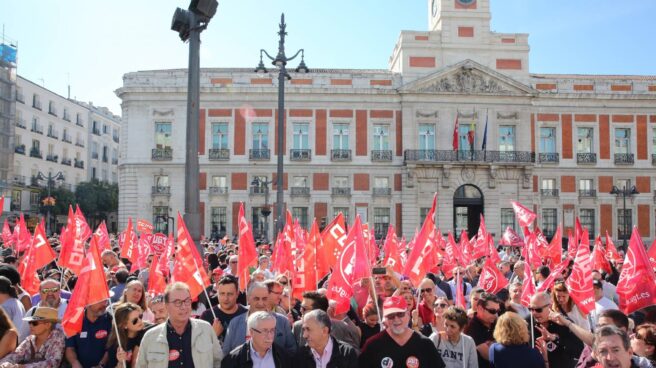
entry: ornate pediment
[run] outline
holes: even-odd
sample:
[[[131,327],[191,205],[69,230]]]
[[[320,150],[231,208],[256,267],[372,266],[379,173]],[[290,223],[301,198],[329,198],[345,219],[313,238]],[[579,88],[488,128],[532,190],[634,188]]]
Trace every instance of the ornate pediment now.
[[[466,94],[489,94],[512,95],[519,95],[534,94],[533,89],[507,76],[492,70],[471,60],[467,60],[462,62],[442,69],[430,75],[405,85],[400,92],[413,93],[443,93]]]

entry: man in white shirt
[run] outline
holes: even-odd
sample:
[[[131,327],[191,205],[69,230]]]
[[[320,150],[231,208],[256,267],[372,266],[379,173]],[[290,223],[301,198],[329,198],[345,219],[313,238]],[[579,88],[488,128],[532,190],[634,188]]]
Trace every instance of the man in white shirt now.
[[[300,348],[296,358],[298,368],[314,367],[319,368],[327,368],[329,363],[332,367],[354,368],[358,366],[358,360],[356,351],[352,346],[331,336],[331,327],[333,322],[327,313],[320,309],[316,309],[304,314],[303,319],[303,336],[307,344]]]
[[[605,310],[610,309],[618,309],[618,306],[612,301],[604,296],[602,282],[599,280],[593,280],[593,286],[595,297],[595,309],[591,311],[589,317],[592,329],[596,328],[596,322],[600,313]]]

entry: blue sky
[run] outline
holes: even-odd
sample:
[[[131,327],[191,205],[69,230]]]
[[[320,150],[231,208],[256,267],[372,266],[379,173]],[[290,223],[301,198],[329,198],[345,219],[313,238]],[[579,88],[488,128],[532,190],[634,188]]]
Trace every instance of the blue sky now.
[[[18,74],[65,96],[69,82],[72,97],[110,108],[120,115],[120,101],[112,92],[122,84],[122,75],[127,72],[152,69],[183,68],[187,66],[187,47],[170,28],[172,14],[177,6],[187,8],[189,1],[167,0],[0,0],[0,24],[4,25],[5,35],[18,42]],[[277,47],[277,26],[281,12],[285,12],[288,25],[287,50],[292,51],[302,47],[306,49],[306,62],[310,68],[367,68],[384,69],[401,30],[427,30],[427,0],[220,0],[218,12],[202,36],[201,67],[253,67],[257,64],[260,47],[275,52]],[[493,31],[529,33],[531,49],[530,69],[531,73],[638,74],[656,75],[653,16],[656,12],[656,1],[576,0],[491,0]]]

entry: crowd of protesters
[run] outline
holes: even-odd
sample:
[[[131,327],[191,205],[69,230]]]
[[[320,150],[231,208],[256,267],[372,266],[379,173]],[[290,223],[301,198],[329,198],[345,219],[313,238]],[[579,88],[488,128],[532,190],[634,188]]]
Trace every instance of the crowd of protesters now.
[[[39,271],[39,292],[30,296],[21,286],[21,276],[16,270],[20,256],[7,247],[2,251],[0,269],[0,367],[98,367],[103,368],[126,367],[376,367],[498,367],[622,367],[656,367],[656,314],[653,306],[627,315],[618,310],[618,297],[615,288],[623,264],[618,261],[611,263],[611,272],[593,270],[594,309],[585,316],[574,302],[564,282],[572,272],[573,260],[554,278],[553,285],[532,295],[527,306],[521,299],[522,290],[528,281],[539,285],[550,278],[551,269],[545,266],[532,270],[521,257],[517,248],[500,247],[498,269],[509,281],[508,286],[492,294],[478,286],[482,260],[457,269],[448,278],[439,272],[430,272],[416,285],[390,267],[353,285],[353,295],[347,312],[338,312],[335,302],[327,297],[326,287],[330,277],[322,279],[315,289],[295,296],[289,275],[271,270],[272,245],[257,243],[258,263],[251,271],[247,289],[240,290],[237,245],[226,240],[200,242],[204,251],[202,266],[211,278],[211,284],[198,296],[192,295],[188,284],[170,281],[163,294],[148,294],[149,270],[153,257],[149,257],[145,268],[131,272],[130,260],[121,258],[116,238],[111,236],[112,249],[103,251],[101,257],[111,299],[85,306],[80,333],[66,338],[60,324],[77,281],[73,273],[59,268],[54,262]],[[49,240],[57,252],[59,243],[56,236]]]

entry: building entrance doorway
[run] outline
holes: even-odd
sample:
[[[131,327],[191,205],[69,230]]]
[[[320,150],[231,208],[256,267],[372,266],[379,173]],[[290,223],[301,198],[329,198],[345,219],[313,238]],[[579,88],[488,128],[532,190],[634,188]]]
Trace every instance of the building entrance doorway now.
[[[455,236],[459,238],[462,231],[465,230],[470,238],[477,234],[480,223],[480,217],[484,210],[484,200],[482,192],[476,185],[464,184],[455,190],[453,202]]]

